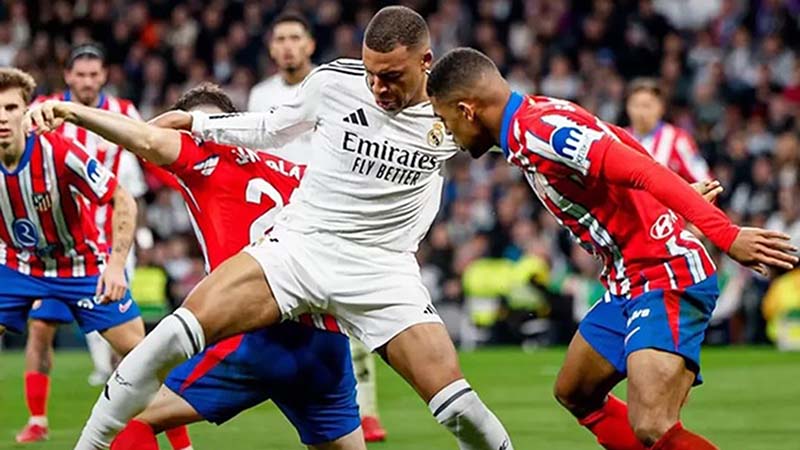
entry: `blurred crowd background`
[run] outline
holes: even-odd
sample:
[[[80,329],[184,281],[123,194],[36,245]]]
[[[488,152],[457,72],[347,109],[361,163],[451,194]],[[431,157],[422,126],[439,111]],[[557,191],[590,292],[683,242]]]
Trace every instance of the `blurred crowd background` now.
[[[206,79],[221,84],[240,108],[245,109],[251,86],[275,71],[266,50],[268,24],[287,7],[301,12],[311,21],[318,46],[313,60],[318,64],[342,56],[359,57],[362,34],[373,12],[389,3],[402,3],[424,14],[430,25],[435,55],[462,44],[477,47],[491,56],[518,91],[571,99],[608,121],[625,125],[626,83],[636,76],[656,76],[667,97],[667,120],[689,131],[725,190],[718,204],[738,223],[768,227],[788,232],[800,244],[800,144],[800,0],[456,0],[388,2],[379,1],[171,0],[30,0],[4,1],[0,10],[0,66],[15,65],[36,75],[40,95],[63,89],[63,68],[71,45],[94,40],[105,45],[110,67],[106,92],[133,100],[146,120],[164,110],[185,90]],[[564,343],[581,317],[602,294],[596,261],[573,244],[541,207],[516,170],[494,155],[475,162],[464,156],[452,160],[441,212],[418,254],[426,283],[453,336],[466,348],[485,343],[510,343],[534,346]],[[190,222],[179,196],[148,176],[149,190],[138,239],[138,264],[133,293],[154,318],[163,313],[165,304],[177,305],[203,275],[203,264],[192,235]],[[710,343],[765,343],[786,333],[780,322],[800,310],[800,274],[791,271],[772,284],[718,256],[723,292],[708,338]]]

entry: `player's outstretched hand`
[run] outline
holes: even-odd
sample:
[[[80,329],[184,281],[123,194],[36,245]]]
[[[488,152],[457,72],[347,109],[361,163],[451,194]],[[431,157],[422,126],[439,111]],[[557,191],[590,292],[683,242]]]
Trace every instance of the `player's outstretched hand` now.
[[[784,233],[756,228],[745,227],[741,229],[728,252],[731,258],[765,276],[769,276],[769,267],[790,270],[798,263],[798,257],[793,254],[799,250],[788,242],[792,238]]]
[[[724,189],[721,184],[718,180],[707,180],[705,181],[700,181],[692,184],[693,188],[702,195],[705,200],[711,203],[713,203],[716,199],[723,191]]]
[[[24,125],[26,128],[26,132],[33,132],[38,135],[56,130],[64,123],[68,113],[68,106],[63,102],[55,100],[48,100],[32,107],[28,110],[24,119]]]
[[[120,300],[123,298],[127,290],[127,281],[125,276],[124,267],[118,267],[113,264],[109,264],[99,278],[96,293],[97,301],[102,304]]]

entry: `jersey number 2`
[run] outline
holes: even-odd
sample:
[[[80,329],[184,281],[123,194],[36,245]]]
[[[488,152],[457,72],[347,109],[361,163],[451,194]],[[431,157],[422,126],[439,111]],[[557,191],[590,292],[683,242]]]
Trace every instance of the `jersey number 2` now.
[[[266,196],[274,202],[275,206],[271,208],[253,222],[250,227],[249,234],[250,242],[254,242],[261,238],[266,230],[273,226],[276,214],[284,207],[284,202],[282,196],[272,185],[262,178],[254,178],[248,182],[246,189],[246,200],[248,203],[261,204],[262,196]]]

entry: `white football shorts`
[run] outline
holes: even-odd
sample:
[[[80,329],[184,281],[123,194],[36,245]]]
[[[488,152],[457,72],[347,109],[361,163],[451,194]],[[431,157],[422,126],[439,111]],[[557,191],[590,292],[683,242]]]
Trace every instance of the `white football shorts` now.
[[[300,233],[277,226],[261,240],[246,248],[245,252],[257,260],[261,266],[281,311],[283,320],[295,319],[302,313],[326,312],[338,318],[350,334],[360,340],[372,351],[384,345],[399,333],[414,325],[424,323],[443,323],[432,304],[428,291],[423,285],[418,264],[413,252],[400,252],[361,245],[330,233]]]

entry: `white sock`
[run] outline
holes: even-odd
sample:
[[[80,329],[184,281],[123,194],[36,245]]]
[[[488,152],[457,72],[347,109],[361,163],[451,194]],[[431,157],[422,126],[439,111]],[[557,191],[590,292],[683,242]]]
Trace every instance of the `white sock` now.
[[[193,314],[185,308],[180,308],[171,315],[163,319],[153,331],[122,360],[110,379],[96,403],[76,445],[74,450],[99,450],[107,448],[117,433],[134,417],[148,405],[161,385],[163,379],[172,368],[201,351],[205,345],[204,334],[201,326]]]
[[[448,429],[456,437],[460,450],[513,450],[510,438],[503,426],[497,418],[483,403],[465,380],[461,379],[452,383],[437,393],[429,403],[429,407],[437,421]]]
[[[378,417],[376,385],[376,373],[374,357],[364,344],[354,338],[350,338],[352,359],[354,368],[354,372],[357,380],[357,402],[359,406],[361,417],[365,416]]]
[[[47,416],[30,416],[28,422],[29,425],[36,425],[47,428],[48,426],[48,420]]]
[[[113,369],[112,363],[113,351],[109,343],[101,336],[99,332],[91,332],[85,336],[87,344],[96,372],[104,374],[110,374]]]

